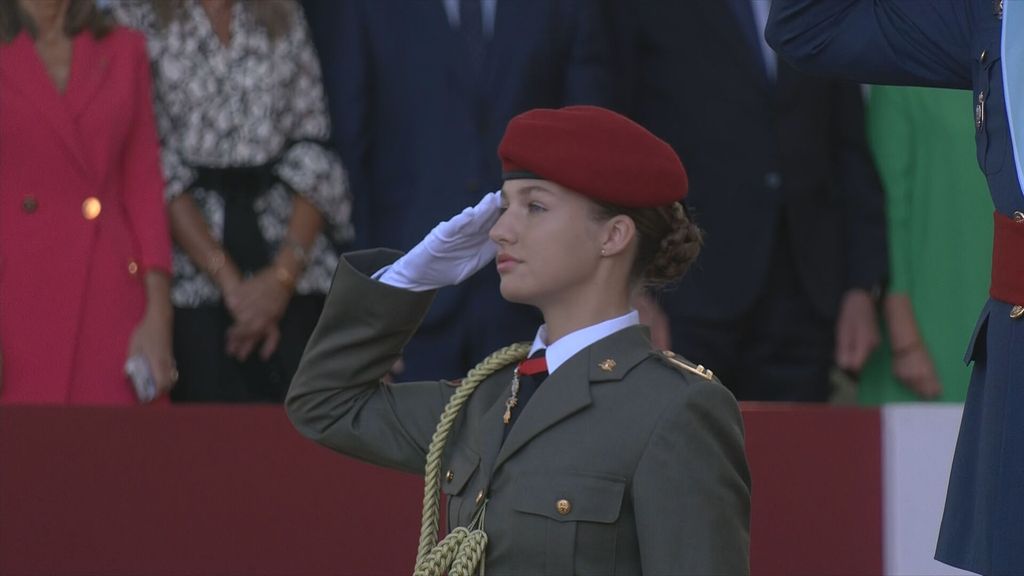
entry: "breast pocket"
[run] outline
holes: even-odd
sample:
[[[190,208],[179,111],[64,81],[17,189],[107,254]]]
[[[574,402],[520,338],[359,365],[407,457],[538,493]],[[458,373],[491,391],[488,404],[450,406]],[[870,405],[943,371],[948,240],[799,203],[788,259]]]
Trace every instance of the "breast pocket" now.
[[[1009,136],[1002,85],[1002,71],[998,46],[985,49],[976,66],[974,86],[974,117],[976,132],[977,156],[979,165],[987,176],[996,174],[1003,168],[1008,150]]]
[[[625,480],[606,476],[583,473],[568,472],[545,475],[522,483],[513,508],[521,513],[545,518],[545,573],[550,574],[609,574],[614,572],[616,541],[619,528],[618,524],[625,490]]]
[[[457,526],[467,526],[471,520],[475,509],[474,495],[468,494],[470,482],[476,475],[481,457],[466,450],[458,450],[453,455],[442,472],[441,485],[442,492],[447,496],[447,523],[449,530]]]

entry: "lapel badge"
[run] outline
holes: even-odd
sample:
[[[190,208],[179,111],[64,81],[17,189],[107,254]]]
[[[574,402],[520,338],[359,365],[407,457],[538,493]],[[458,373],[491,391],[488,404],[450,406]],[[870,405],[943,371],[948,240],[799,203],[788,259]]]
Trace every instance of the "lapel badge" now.
[[[611,372],[615,368],[616,364],[615,360],[609,359],[605,359],[598,364],[598,367],[603,371],[607,372]]]

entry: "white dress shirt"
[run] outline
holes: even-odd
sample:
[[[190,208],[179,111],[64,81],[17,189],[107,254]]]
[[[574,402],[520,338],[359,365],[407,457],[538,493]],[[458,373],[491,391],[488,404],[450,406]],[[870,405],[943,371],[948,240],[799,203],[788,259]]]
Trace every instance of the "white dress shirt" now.
[[[776,78],[777,70],[777,57],[774,51],[768,44],[764,34],[771,6],[771,0],[750,0],[753,12],[755,26],[758,33],[758,38],[761,49],[761,53],[764,60],[766,72],[769,78],[773,80]]]
[[[566,335],[551,344],[547,343],[548,337],[546,324],[540,327],[534,340],[530,351],[530,355],[542,348],[546,348],[545,356],[549,374],[553,373],[560,366],[577,353],[594,343],[616,332],[640,324],[638,311],[634,310],[624,315],[577,330]]]
[[[498,0],[480,0],[481,4],[482,20],[482,28],[484,37],[490,39],[493,35],[497,4]],[[450,24],[453,29],[458,29],[460,26],[460,10],[459,6],[460,0],[442,0]]]

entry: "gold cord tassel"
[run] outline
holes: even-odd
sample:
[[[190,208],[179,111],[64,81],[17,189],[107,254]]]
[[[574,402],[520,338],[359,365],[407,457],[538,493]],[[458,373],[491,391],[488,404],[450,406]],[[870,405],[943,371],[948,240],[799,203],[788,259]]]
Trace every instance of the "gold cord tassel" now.
[[[438,544],[439,514],[439,493],[441,458],[451,429],[460,410],[478,385],[495,372],[526,357],[530,348],[530,343],[517,343],[496,351],[471,370],[448,402],[432,438],[426,459],[424,496],[420,538],[413,576],[471,576],[481,566],[488,540],[483,525],[483,507],[469,528],[457,527]]]

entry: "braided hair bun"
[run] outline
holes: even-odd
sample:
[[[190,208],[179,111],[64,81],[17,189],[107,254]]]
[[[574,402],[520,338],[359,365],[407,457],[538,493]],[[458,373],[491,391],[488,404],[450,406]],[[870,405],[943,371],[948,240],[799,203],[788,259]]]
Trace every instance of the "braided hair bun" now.
[[[638,244],[636,255],[631,274],[632,278],[645,286],[654,288],[664,286],[680,280],[698,256],[703,243],[703,234],[681,203],[677,202],[664,206],[652,208],[629,208],[596,201],[598,209],[595,217],[606,220],[620,214],[630,217],[636,225]]]
[[[661,215],[668,221],[669,230],[661,237],[657,250],[649,258],[649,262],[639,275],[645,285],[655,287],[667,285],[681,279],[699,254],[703,243],[703,234],[696,224],[691,221],[681,204],[677,202],[665,210],[670,213]],[[645,242],[641,231],[641,251]],[[639,262],[641,254],[637,253]]]

